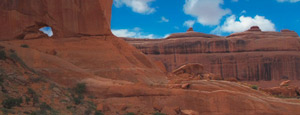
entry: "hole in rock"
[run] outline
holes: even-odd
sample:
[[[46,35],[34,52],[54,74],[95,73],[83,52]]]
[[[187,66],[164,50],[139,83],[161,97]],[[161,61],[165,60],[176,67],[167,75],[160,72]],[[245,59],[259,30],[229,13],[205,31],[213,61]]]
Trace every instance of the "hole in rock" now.
[[[53,32],[51,27],[43,27],[39,29],[41,31],[46,34],[50,37],[53,36]]]

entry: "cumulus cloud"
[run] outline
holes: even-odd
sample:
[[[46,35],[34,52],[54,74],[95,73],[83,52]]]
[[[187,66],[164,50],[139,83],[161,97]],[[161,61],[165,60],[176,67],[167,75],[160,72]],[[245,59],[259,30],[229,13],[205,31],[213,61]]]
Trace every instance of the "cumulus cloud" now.
[[[251,26],[259,26],[262,31],[275,31],[275,24],[274,24],[269,20],[267,19],[263,16],[256,15],[254,18],[250,17],[247,17],[243,16],[239,17],[239,20],[235,20],[237,19],[235,15],[231,15],[233,16],[228,17],[222,26],[218,26],[216,29],[211,32],[216,34],[225,33],[223,32],[227,33],[240,32],[248,30]]]
[[[194,27],[192,26],[196,23],[195,22],[194,20],[188,20],[186,21],[185,21],[183,25],[187,27]]]
[[[218,25],[223,16],[224,16],[231,13],[231,10],[227,9],[222,9],[221,6],[224,2],[223,0],[185,0],[184,9],[185,14],[197,17],[198,22],[202,24],[203,25]]]
[[[124,6],[122,5],[126,5],[126,6],[131,8],[134,12],[144,14],[150,14],[154,12],[155,10],[155,8],[150,7],[150,4],[154,1],[156,0],[114,0],[114,5],[118,8]]]
[[[135,27],[137,28],[131,29],[133,30],[127,29],[113,29],[111,30],[114,35],[119,37],[123,37],[136,38],[150,38],[148,39],[162,38],[159,36],[157,36],[153,34],[144,34],[146,33],[139,31],[142,29]]]
[[[163,38],[166,38],[170,36],[170,34],[166,34]]]
[[[299,2],[300,0],[277,0],[277,2],[291,2],[292,3]]]
[[[161,22],[169,22],[169,19],[168,19],[163,16],[162,15],[160,23]]]

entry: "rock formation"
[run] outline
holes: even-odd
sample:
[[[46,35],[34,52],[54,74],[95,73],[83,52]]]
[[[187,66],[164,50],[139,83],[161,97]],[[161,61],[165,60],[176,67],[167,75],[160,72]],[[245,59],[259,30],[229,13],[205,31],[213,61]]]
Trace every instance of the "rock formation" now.
[[[284,30],[281,32],[263,32],[257,27],[253,27],[247,31],[239,33],[235,33],[226,37],[223,37],[192,32],[173,34],[168,38],[159,40],[144,40],[124,39],[129,43],[133,45],[147,55],[156,61],[160,61],[165,65],[166,69],[170,72],[183,65],[190,63],[197,63],[202,64],[207,72],[221,75],[222,78],[226,79],[232,77],[244,81],[271,81],[284,79],[295,80],[300,80],[300,47],[299,36],[294,31]]]
[[[2,46],[15,50],[28,66],[43,75],[48,76],[57,82],[67,85],[73,84],[83,79],[91,77],[102,77],[117,80],[123,80],[131,82],[140,82],[149,84],[166,82],[166,77],[162,71],[150,60],[142,53],[122,40],[113,36],[110,30],[110,24],[112,0],[38,0],[2,0],[0,3],[0,12],[1,17],[0,22],[1,26],[0,31],[0,40],[9,40],[1,42]],[[46,36],[39,36],[41,32],[38,29],[44,26],[50,26],[54,31],[53,39],[38,39],[19,41],[14,39],[47,38]],[[23,44],[29,45],[29,49],[18,48]],[[17,46],[11,45],[7,44],[14,44]]]
[[[300,103],[296,100],[286,100],[274,98],[259,91],[253,90],[246,86],[236,83],[224,81],[201,81],[197,80],[181,81],[174,83],[167,84],[167,80],[166,76],[157,65],[162,65],[147,58],[144,54],[128,44],[123,40],[112,35],[109,29],[110,7],[112,0],[41,0],[37,1],[31,0],[1,0],[0,15],[1,15],[0,24],[5,24],[1,27],[0,56],[0,77],[1,88],[0,95],[1,109],[0,114],[6,114],[5,112],[11,112],[7,114],[45,114],[50,113],[53,114],[97,114],[95,113],[109,115],[133,113],[150,115],[159,112],[171,115],[182,114],[239,114],[242,112],[249,115],[256,114],[288,114],[299,113]],[[41,102],[35,106],[29,105],[24,102],[18,100],[19,106],[15,106],[11,108],[4,107],[6,96],[18,96],[21,100],[33,94],[39,98],[30,98],[29,102],[34,99],[40,99]],[[176,36],[181,36],[189,38],[190,35],[196,39],[208,37],[212,39],[215,37],[226,39],[218,36],[193,32],[188,33],[174,34],[172,38],[166,39],[178,42]],[[54,31],[53,39],[45,38],[42,36],[38,39],[30,39],[38,34],[37,29],[44,26],[51,26]],[[180,68],[191,73],[201,73],[202,70],[200,65]],[[197,52],[200,50],[186,49],[181,47],[171,47],[169,52],[171,56],[177,56],[172,53],[174,49],[179,50],[183,54],[186,52]],[[213,49],[204,49],[200,51],[214,51],[218,50],[223,51],[222,47],[227,46],[220,42],[214,42]],[[34,93],[23,88],[31,88],[38,91]],[[244,47],[248,47],[247,43],[252,41],[245,41]],[[189,46],[196,47],[197,44],[190,43]],[[155,52],[161,54],[159,46]],[[164,40],[154,41],[155,43],[164,42]],[[3,92],[3,87],[9,90]],[[225,62],[221,61],[221,68]],[[73,87],[80,85],[79,89]],[[25,35],[28,40],[23,40]],[[180,86],[171,88],[169,86]],[[72,91],[67,89],[72,87]],[[290,44],[289,48],[294,46]]]
[[[53,30],[54,36],[65,37],[70,37],[86,35],[94,36],[99,35],[111,35],[110,26],[111,10],[112,0],[53,0],[0,0],[0,26],[1,24],[0,33],[0,40],[24,39],[27,34],[38,33],[39,29],[46,26],[50,26]]]

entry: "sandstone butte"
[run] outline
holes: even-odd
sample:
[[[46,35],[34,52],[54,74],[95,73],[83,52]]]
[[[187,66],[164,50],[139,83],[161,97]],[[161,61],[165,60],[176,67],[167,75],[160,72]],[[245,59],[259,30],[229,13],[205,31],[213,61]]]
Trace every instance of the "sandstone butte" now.
[[[287,69],[291,69],[287,78],[292,80],[296,79],[298,54],[296,54],[298,47],[298,39],[295,33],[287,31],[281,33],[269,32],[247,32],[231,35],[226,38],[213,35],[191,32],[171,35],[169,38],[160,40],[136,40],[128,41],[133,47],[120,38],[114,37],[110,31],[110,20],[112,0],[0,0],[0,25],[0,54],[0,72],[1,81],[0,102],[1,114],[7,113],[14,114],[30,114],[36,111],[55,111],[64,114],[94,114],[96,109],[107,115],[125,114],[131,112],[138,114],[150,115],[154,113],[165,113],[169,115],[180,115],[184,114],[191,115],[207,114],[216,115],[230,114],[234,115],[245,114],[253,115],[278,114],[288,115],[300,113],[300,101],[296,99],[280,99],[251,88],[241,83],[218,80],[181,80],[181,82],[172,83],[172,77],[167,77],[166,72],[161,64],[151,60],[156,58],[164,64],[168,71],[184,64],[185,60],[205,60],[209,63],[203,63],[203,67],[199,65],[195,65],[199,70],[185,66],[181,68],[191,73],[202,73],[208,69],[217,73],[221,70],[222,76],[239,74],[238,78],[242,80],[261,80],[280,79],[277,74],[271,73],[276,69],[278,73],[286,74]],[[41,103],[33,104],[31,99],[27,104],[23,101],[20,106],[10,108],[4,107],[4,100],[9,96],[15,98],[38,95]],[[88,91],[81,94],[84,96],[82,104],[77,105],[74,97],[67,88],[72,88],[79,83],[85,83]],[[49,25],[54,31],[54,37],[42,36],[38,29]],[[247,71],[235,70],[233,66],[237,65],[239,69],[252,68]],[[257,71],[263,75],[248,77]],[[146,53],[151,59],[138,50],[134,46]],[[37,91],[33,93],[28,94],[29,89]],[[197,57],[198,53],[203,53],[203,57]],[[180,70],[174,72],[178,74],[185,72]],[[181,40],[185,40],[184,45],[180,44]],[[140,42],[147,44],[141,47]],[[257,48],[262,53],[256,53]],[[206,40],[198,41],[201,37]],[[239,53],[249,51],[243,55]],[[290,64],[292,60],[296,65]],[[282,36],[283,40],[277,36]],[[272,44],[267,44],[272,40]],[[261,65],[261,61],[266,64]],[[171,58],[172,62],[167,61]],[[152,43],[157,43],[157,46]]]

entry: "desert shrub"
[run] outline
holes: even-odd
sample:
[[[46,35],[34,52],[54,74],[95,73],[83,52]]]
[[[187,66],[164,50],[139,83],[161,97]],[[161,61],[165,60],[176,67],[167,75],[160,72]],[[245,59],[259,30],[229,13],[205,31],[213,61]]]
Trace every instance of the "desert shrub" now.
[[[40,104],[39,107],[40,109],[31,113],[30,115],[57,115],[60,113],[58,112],[53,109],[52,108],[51,106],[44,102]]]
[[[4,108],[11,109],[13,107],[18,106],[22,106],[19,104],[23,103],[23,101],[22,97],[18,98],[15,98],[9,97],[3,101],[2,104]]]
[[[72,95],[74,102],[74,103],[78,105],[78,104],[82,103],[83,98],[84,100],[84,95],[83,95],[86,91],[86,84],[84,83],[78,83],[73,89],[73,90],[75,94]]]
[[[158,112],[157,112],[152,115],[166,115],[166,114]]]
[[[28,88],[28,89],[27,93],[31,95],[31,97],[33,100],[33,105],[36,105],[34,104],[39,103],[39,96],[38,95],[32,88]]]
[[[12,114],[14,114],[15,113],[13,109],[1,108],[0,109],[4,115],[7,115],[11,113]],[[2,114],[1,113],[1,115],[2,115]]]
[[[86,84],[84,83],[78,83],[74,89],[75,93],[78,94],[82,94],[86,92]]]
[[[50,107],[47,103],[43,102],[44,103],[40,104],[40,109],[43,110],[52,110],[51,105]]]
[[[101,112],[103,111],[98,110],[94,112],[96,113],[93,115],[105,115]]]
[[[28,105],[31,100],[29,97],[25,96],[25,101],[27,105]]]
[[[2,75],[0,75],[0,86],[2,86],[2,84],[4,81],[4,79]]]
[[[91,109],[87,109],[86,111],[85,109],[84,115],[88,115],[92,114],[93,111]]]
[[[80,95],[76,95],[76,97],[74,94],[73,98],[74,102],[76,105],[81,104],[83,99],[84,99],[84,97],[81,93]]]
[[[0,53],[0,60],[5,60],[7,58],[6,55],[5,51],[3,50],[1,50]]]
[[[21,66],[35,73],[35,71],[27,66],[25,62],[18,56],[16,52],[11,52],[10,57],[13,61],[14,59],[14,62],[18,62]]]
[[[250,87],[255,90],[258,90],[258,86],[256,85],[251,85]]]
[[[123,115],[135,115],[135,113],[131,112],[127,113]]]
[[[26,44],[22,44],[21,47],[25,48],[29,48],[30,47]]]

